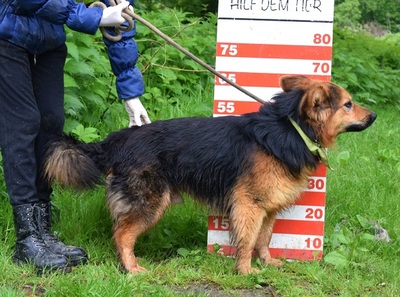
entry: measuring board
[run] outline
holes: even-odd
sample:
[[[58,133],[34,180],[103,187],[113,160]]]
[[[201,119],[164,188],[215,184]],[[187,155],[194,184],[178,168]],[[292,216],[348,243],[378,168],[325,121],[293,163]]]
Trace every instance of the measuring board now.
[[[279,85],[279,78],[283,75],[305,75],[314,80],[331,81],[331,71],[333,23],[334,0],[219,0],[216,57],[216,70],[263,100],[268,100],[275,94],[282,91]],[[308,186],[294,206],[279,214],[275,224],[270,245],[270,252],[273,257],[301,260],[322,259],[324,227],[326,187],[326,167],[321,164],[310,178]],[[214,92],[214,116],[238,115],[259,110],[260,103],[216,77]],[[235,255],[235,247],[229,240],[229,218],[210,215],[208,219],[208,251],[213,252],[218,246],[218,253],[225,255]]]

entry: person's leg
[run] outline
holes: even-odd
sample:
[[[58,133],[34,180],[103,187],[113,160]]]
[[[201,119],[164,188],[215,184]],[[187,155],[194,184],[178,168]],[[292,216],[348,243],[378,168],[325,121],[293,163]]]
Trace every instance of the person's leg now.
[[[35,185],[36,179],[35,140],[39,130],[40,122],[40,115],[34,97],[30,70],[32,57],[20,48],[5,42],[0,41],[0,143],[3,159],[4,176],[10,198],[11,206],[38,202]]]
[[[13,211],[16,234],[16,243],[13,258],[15,262],[33,262],[40,272],[44,269],[57,270],[68,270],[66,257],[51,252],[41,237],[39,230],[39,225],[35,217],[35,205],[39,202],[36,191],[36,171],[35,142],[40,126],[40,116],[33,90],[31,75],[31,69],[34,57],[22,49],[0,40],[0,144],[3,160],[4,176]]]
[[[51,233],[51,195],[52,191],[51,186],[42,174],[43,154],[49,142],[55,135],[59,135],[63,132],[64,118],[64,66],[68,48],[64,45],[54,50],[43,55],[36,56],[35,64],[32,68],[32,75],[34,92],[41,118],[40,127],[35,143],[35,148],[37,167],[37,178],[36,183],[39,202],[37,206],[42,229],[42,237],[52,252],[63,255],[67,258],[70,265],[73,266],[87,262],[87,256],[85,252],[82,248],[73,246],[66,246]]]

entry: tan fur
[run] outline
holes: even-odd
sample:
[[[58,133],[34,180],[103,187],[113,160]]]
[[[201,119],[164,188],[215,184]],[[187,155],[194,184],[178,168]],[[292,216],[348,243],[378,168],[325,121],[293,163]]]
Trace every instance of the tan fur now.
[[[306,169],[297,180],[290,176],[276,159],[259,151],[253,158],[253,165],[251,173],[245,176],[237,182],[237,185],[233,191],[231,219],[232,231],[235,235],[235,240],[241,254],[237,254],[238,260],[236,267],[241,273],[257,272],[251,266],[251,254],[254,247],[265,265],[281,266],[283,262],[271,258],[268,247],[271,239],[273,226],[275,221],[276,214],[281,210],[293,204],[306,187],[311,170]]]
[[[295,89],[300,89],[305,91],[300,105],[299,114],[304,116],[306,121],[310,126],[314,127],[317,133],[317,138],[324,147],[331,147],[336,141],[337,136],[345,131],[349,124],[356,124],[354,123],[366,124],[372,112],[366,108],[354,103],[350,94],[343,88],[335,84],[331,83],[311,80],[304,76],[283,76],[280,81],[283,90],[288,91]],[[349,101],[353,103],[351,109],[345,106]],[[330,90],[334,90],[334,94],[330,93]]]
[[[114,220],[114,234],[113,236],[119,258],[125,270],[133,274],[146,271],[147,270],[139,265],[132,249],[135,244],[137,239],[141,234],[155,225],[160,220],[168,206],[176,202],[176,195],[172,195],[169,191],[164,193],[161,197],[156,196],[148,199],[149,203],[148,207],[151,209],[151,213],[145,213],[131,204],[128,204],[121,199],[121,193],[108,191],[107,194],[108,207]]]
[[[74,167],[74,163],[79,163],[86,167],[88,166],[87,161],[88,159],[83,156],[72,149],[60,149],[55,150],[53,158],[49,159],[45,164],[44,172],[50,172],[52,168],[56,168],[58,170],[52,171],[53,174],[50,181],[56,180],[62,186],[67,185],[71,186],[75,188],[81,188],[79,176],[75,179],[75,175],[71,171]],[[64,158],[64,155],[68,155],[68,158]]]

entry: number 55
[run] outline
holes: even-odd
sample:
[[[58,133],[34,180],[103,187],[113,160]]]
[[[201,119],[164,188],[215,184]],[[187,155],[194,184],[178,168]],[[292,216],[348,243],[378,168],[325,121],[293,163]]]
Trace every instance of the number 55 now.
[[[220,113],[233,113],[235,111],[234,102],[218,102],[217,111]]]

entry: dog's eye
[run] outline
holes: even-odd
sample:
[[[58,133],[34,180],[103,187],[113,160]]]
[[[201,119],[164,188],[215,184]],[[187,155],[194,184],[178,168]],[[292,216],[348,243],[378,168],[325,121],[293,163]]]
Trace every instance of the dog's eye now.
[[[350,101],[344,104],[345,107],[350,109],[351,108],[353,104],[352,101]]]

